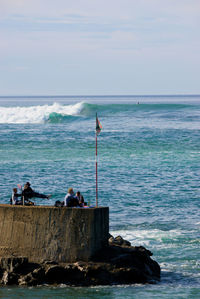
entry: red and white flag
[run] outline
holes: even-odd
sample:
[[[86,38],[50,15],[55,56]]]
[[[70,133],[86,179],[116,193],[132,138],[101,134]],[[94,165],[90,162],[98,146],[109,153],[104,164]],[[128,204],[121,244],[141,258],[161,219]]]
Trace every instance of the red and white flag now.
[[[97,112],[96,115],[96,132],[98,136],[101,131],[102,127],[102,126],[99,120],[98,121]]]

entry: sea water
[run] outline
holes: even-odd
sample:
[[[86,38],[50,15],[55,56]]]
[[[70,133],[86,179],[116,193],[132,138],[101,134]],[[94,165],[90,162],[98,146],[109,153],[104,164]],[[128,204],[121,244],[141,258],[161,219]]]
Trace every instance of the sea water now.
[[[63,200],[68,188],[73,187],[75,191],[80,190],[86,200],[95,206],[95,139],[96,111],[103,128],[98,138],[98,171],[99,205],[110,207],[110,233],[115,236],[120,235],[131,242],[133,246],[143,245],[154,253],[153,257],[161,266],[161,280],[158,284],[102,286],[87,288],[61,286],[17,287],[4,287],[0,289],[0,298],[145,298],[200,298],[200,184],[200,96],[124,96],[98,97],[74,96],[72,97],[0,97],[0,203],[9,203],[13,187],[29,181],[35,191],[52,195],[51,200],[35,199],[36,205],[53,205],[56,200]]]

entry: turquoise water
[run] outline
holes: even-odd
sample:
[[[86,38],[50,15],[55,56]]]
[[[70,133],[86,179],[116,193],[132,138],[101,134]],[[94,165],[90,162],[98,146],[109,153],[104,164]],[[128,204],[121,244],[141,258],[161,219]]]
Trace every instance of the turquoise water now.
[[[98,140],[99,190],[99,205],[110,206],[110,232],[115,236],[120,235],[136,246],[143,245],[154,253],[153,258],[161,264],[162,274],[161,282],[154,285],[115,286],[92,288],[69,288],[63,285],[56,287],[45,286],[30,288],[5,287],[0,289],[0,297],[9,298],[127,298],[200,298],[200,262],[199,258],[200,240],[200,214],[199,210],[200,190],[199,182],[200,168],[200,96],[180,97],[176,96],[162,97],[155,96],[143,97],[126,96],[100,97],[77,97],[24,97],[0,98],[0,171],[1,203],[8,203],[12,188],[29,180],[36,191],[53,195],[50,200],[35,199],[36,204],[52,205],[58,199],[62,200],[69,186],[81,191],[86,199],[95,205],[95,114],[97,110],[103,128]]]

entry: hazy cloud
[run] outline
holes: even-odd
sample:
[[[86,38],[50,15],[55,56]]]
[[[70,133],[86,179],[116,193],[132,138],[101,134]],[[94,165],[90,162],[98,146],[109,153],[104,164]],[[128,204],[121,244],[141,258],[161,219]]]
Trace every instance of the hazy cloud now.
[[[9,70],[14,69],[20,71],[32,71],[32,78],[36,75],[36,64],[48,74],[49,70],[58,66],[67,65],[68,68],[60,68],[59,77],[69,76],[72,88],[71,93],[77,93],[74,86],[80,86],[80,94],[82,89],[82,85],[79,80],[74,84],[75,72],[74,65],[80,65],[78,78],[84,76],[86,72],[91,75],[85,84],[92,85],[95,68],[99,74],[99,82],[104,68],[108,81],[111,76],[117,77],[115,73],[120,63],[121,75],[118,80],[110,81],[113,92],[116,84],[121,85],[121,76],[126,80],[129,92],[135,93],[135,88],[132,84],[131,77],[137,78],[137,85],[143,94],[145,90],[145,85],[142,81],[148,68],[154,68],[154,76],[159,75],[159,87],[149,75],[148,80],[152,80],[152,87],[160,94],[169,75],[174,77],[174,83],[178,76],[182,78],[183,89],[187,89],[185,83],[187,82],[189,92],[193,92],[196,76],[200,76],[200,60],[199,56],[200,46],[199,28],[200,24],[200,0],[170,0],[166,1],[160,0],[104,0],[100,1],[82,0],[71,1],[67,0],[0,0],[0,36],[1,40],[0,51],[0,64],[7,72],[7,78],[9,78]],[[55,89],[59,91],[60,85],[54,76],[48,80],[55,85]],[[21,80],[19,84],[23,94],[23,77],[16,79]],[[171,69],[169,72],[163,72],[163,80],[161,83],[160,72]],[[39,85],[37,93],[44,92]],[[30,93],[34,93],[29,83]],[[175,90],[175,82],[171,90]]]

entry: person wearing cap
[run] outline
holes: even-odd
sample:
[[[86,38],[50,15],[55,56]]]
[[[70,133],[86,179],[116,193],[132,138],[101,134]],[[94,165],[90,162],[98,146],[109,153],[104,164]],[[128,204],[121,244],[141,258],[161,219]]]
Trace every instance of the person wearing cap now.
[[[44,198],[49,199],[50,197],[50,195],[47,195],[36,192],[30,187],[30,183],[29,182],[26,182],[25,186],[24,184],[24,190],[22,192],[22,199],[24,196],[24,201],[27,202],[25,201],[29,202],[29,199],[36,197],[39,198]]]
[[[79,202],[77,198],[74,194],[73,188],[70,187],[68,190],[68,192],[65,197],[64,200],[64,206],[71,207],[79,207],[79,205],[80,207]]]

